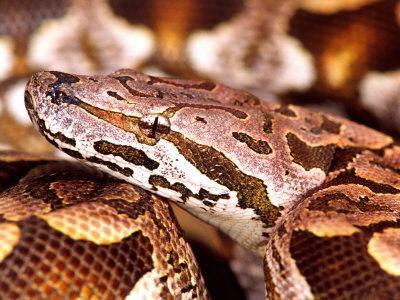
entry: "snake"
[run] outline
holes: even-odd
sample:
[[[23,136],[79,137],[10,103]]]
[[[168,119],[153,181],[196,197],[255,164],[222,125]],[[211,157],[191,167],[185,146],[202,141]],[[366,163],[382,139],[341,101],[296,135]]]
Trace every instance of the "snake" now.
[[[191,249],[180,239],[167,235],[169,240],[175,240],[186,253],[179,256],[179,266],[167,259],[167,267],[155,268],[152,286],[157,292],[145,295],[144,279],[132,278],[129,287],[94,284],[84,288],[81,279],[43,272],[64,263],[54,259],[43,265],[32,265],[18,249],[26,249],[23,237],[40,227],[66,241],[67,252],[73,251],[76,239],[98,245],[103,243],[87,234],[76,236],[70,227],[52,225],[51,218],[87,205],[112,210],[116,219],[135,223],[133,234],[143,233],[160,253],[152,257],[153,266],[164,260],[166,250],[154,243],[170,231],[179,231],[179,226],[158,227],[161,235],[157,237],[141,225],[143,210],[138,216],[126,215],[104,199],[117,198],[129,207],[143,201],[157,203],[166,197],[205,221],[215,225],[264,260],[265,281],[268,299],[396,298],[398,294],[398,218],[399,148],[397,140],[399,129],[398,65],[399,3],[393,0],[318,1],[220,0],[211,5],[198,1],[176,1],[173,7],[162,1],[84,0],[58,1],[22,1],[17,5],[5,0],[0,2],[0,56],[5,63],[0,66],[0,148],[4,142],[15,149],[47,154],[55,149],[39,139],[29,122],[19,123],[24,86],[34,71],[54,68],[71,74],[108,73],[123,66],[155,74],[150,77],[134,71],[122,70],[106,77],[80,76],[54,72],[39,80],[34,75],[25,94],[25,104],[35,125],[48,141],[66,153],[134,185],[121,184],[120,195],[92,192],[86,197],[69,194],[68,189],[87,191],[91,186],[102,187],[104,176],[76,165],[19,152],[1,152],[0,159],[1,191],[0,224],[7,234],[0,238],[8,243],[0,258],[0,298],[99,297],[208,298]],[[291,103],[327,105],[329,99],[335,101],[326,108],[393,135],[395,139],[339,117],[287,104]],[[151,224],[160,225],[158,211],[169,204],[156,204],[156,211],[146,206]],[[163,78],[156,74],[203,79],[208,81],[182,81]],[[249,91],[254,95],[209,82],[218,82]],[[31,270],[39,270],[39,280],[26,277]],[[45,254],[35,252],[32,259],[38,262]],[[38,208],[34,208],[22,201],[27,196]],[[49,193],[39,192],[43,185],[51,187]],[[168,214],[166,223],[174,223],[174,215]],[[103,271],[108,274],[118,270],[110,268]],[[175,257],[170,248],[166,256]],[[75,253],[75,262],[83,257]],[[49,247],[43,242],[38,248]],[[20,277],[21,270],[29,270]]]
[[[346,119],[293,105],[269,104],[249,93],[206,81],[193,81],[152,76],[128,69],[122,69],[108,75],[76,75],[55,71],[35,73],[29,81],[25,93],[25,105],[34,124],[49,142],[74,158],[153,193],[170,199],[196,216],[220,229],[242,245],[264,259],[265,280],[268,299],[392,299],[398,297],[400,289],[399,257],[400,146],[389,136]]]

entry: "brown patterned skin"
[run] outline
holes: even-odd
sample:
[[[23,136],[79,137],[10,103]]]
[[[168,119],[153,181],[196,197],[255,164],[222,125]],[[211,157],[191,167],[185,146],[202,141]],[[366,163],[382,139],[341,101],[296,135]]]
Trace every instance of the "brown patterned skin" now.
[[[193,253],[182,237],[182,233],[169,206],[166,201],[132,185],[117,180],[71,162],[59,161],[45,161],[20,153],[0,153],[0,172],[6,174],[13,163],[11,157],[21,162],[26,161],[31,167],[20,168],[19,181],[17,175],[12,175],[15,181],[3,186],[0,195],[0,298],[5,299],[29,298],[42,299],[100,299],[122,299],[127,297],[134,299],[209,299]]]
[[[32,120],[40,131],[49,141],[68,154],[94,165],[115,176],[139,185],[160,195],[167,196],[202,219],[217,226],[239,242],[260,255],[265,255],[265,271],[268,297],[272,299],[293,299],[357,297],[387,298],[387,294],[400,295],[399,274],[400,253],[397,249],[400,190],[400,149],[389,136],[342,118],[293,106],[268,105],[249,94],[220,85],[202,81],[188,81],[155,77],[124,69],[105,76],[80,76],[57,72],[42,72],[35,74],[27,85],[25,103]],[[343,276],[338,279],[335,269]],[[313,244],[320,245],[315,252]]]

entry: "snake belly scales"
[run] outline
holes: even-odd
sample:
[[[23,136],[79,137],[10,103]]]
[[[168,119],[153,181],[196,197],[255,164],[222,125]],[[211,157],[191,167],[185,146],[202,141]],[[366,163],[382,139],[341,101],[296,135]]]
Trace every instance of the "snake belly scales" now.
[[[36,73],[29,81],[25,93],[25,105],[34,124],[48,141],[69,155],[133,185],[119,181],[72,163],[67,169],[64,163],[28,158],[24,167],[31,170],[12,190],[8,190],[9,203],[0,208],[9,248],[8,252],[2,249],[0,261],[13,257],[13,265],[23,264],[24,246],[33,237],[19,228],[27,223],[34,224],[41,235],[54,244],[67,244],[77,240],[82,244],[74,247],[79,254],[103,255],[105,260],[121,260],[135,270],[115,278],[115,271],[109,273],[109,280],[102,282],[88,264],[86,276],[91,278],[74,297],[91,295],[96,291],[111,298],[118,296],[200,299],[208,297],[191,251],[186,246],[168,209],[157,201],[158,196],[168,198],[198,217],[216,226],[235,240],[264,259],[265,281],[268,299],[395,299],[400,297],[400,220],[400,146],[389,136],[342,118],[309,110],[293,105],[266,104],[251,94],[206,81],[190,81],[149,76],[133,70],[123,69],[109,75],[81,76],[52,71]],[[52,187],[54,200],[30,204],[23,197],[31,187]],[[120,258],[130,244],[128,236],[134,233],[140,263]],[[73,276],[74,272],[68,269],[60,275],[51,273],[43,290],[52,290],[51,282],[58,283],[56,276]],[[115,284],[113,295],[103,292],[111,282]],[[158,230],[163,238],[153,245],[151,241]],[[37,251],[41,252],[49,248],[38,242]],[[62,270],[64,261],[60,258],[56,265]],[[12,159],[6,157],[1,160],[11,165]],[[104,229],[104,217],[111,225]],[[41,188],[36,188],[34,195],[40,195]],[[121,185],[128,189],[120,195]],[[89,194],[94,201],[85,202]],[[56,189],[69,184],[72,188]],[[16,202],[21,212],[15,213]],[[25,236],[19,243],[17,236]],[[109,250],[95,250],[103,246]],[[67,287],[57,286],[67,292]]]

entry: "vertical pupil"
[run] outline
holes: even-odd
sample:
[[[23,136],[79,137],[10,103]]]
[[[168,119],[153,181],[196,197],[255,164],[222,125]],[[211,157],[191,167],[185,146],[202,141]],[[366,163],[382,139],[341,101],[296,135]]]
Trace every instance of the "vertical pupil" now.
[[[153,123],[152,130],[152,137],[155,138],[156,138],[156,134],[158,125],[158,116],[156,116]]]

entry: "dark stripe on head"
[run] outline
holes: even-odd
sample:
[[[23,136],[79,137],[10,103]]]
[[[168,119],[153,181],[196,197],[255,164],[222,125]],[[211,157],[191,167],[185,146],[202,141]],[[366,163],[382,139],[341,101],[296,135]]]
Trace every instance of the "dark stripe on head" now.
[[[185,203],[189,197],[191,197],[200,200],[204,200],[206,199],[214,201],[218,201],[220,199],[229,199],[229,194],[213,194],[206,190],[201,187],[197,194],[194,193],[183,184],[178,182],[173,183],[175,184],[170,184],[168,180],[162,176],[156,175],[151,175],[149,178],[149,183],[155,187],[161,187],[175,191],[181,194],[181,198]]]
[[[190,82],[182,81],[174,79],[163,78],[150,76],[149,75],[150,81],[147,82],[147,84],[152,85],[158,83],[173,85],[173,86],[178,87],[185,89],[197,89],[209,91],[211,91],[217,86],[214,83],[205,81],[195,82]]]
[[[267,141],[260,140],[256,140],[249,135],[245,133],[237,132],[233,132],[232,135],[235,139],[242,143],[244,143],[252,150],[260,154],[268,154],[272,153],[272,150]]]
[[[93,156],[91,157],[86,158],[87,161],[98,164],[103,165],[110,169],[110,170],[118,172],[122,174],[127,177],[131,177],[134,173],[133,170],[130,169],[126,167],[123,168],[116,164],[108,161],[105,161],[96,157]]]
[[[149,93],[144,93],[140,91],[138,91],[129,86],[127,82],[132,80],[133,81],[134,79],[128,76],[119,76],[114,78],[119,81],[124,88],[133,96],[138,97],[146,97],[144,98],[152,97],[156,97],[156,95],[148,94]]]
[[[84,158],[81,153],[80,153],[77,151],[66,148],[60,148],[60,150],[61,150],[70,156],[78,159],[84,159]]]
[[[173,115],[178,111],[184,108],[194,108],[210,110],[221,110],[231,114],[237,118],[241,119],[245,119],[247,118],[247,114],[243,111],[241,111],[241,110],[223,106],[211,105],[204,104],[184,103],[172,103],[176,106],[167,109],[164,114],[166,114],[168,118],[169,117]]]
[[[144,151],[136,149],[130,146],[114,144],[106,141],[96,141],[93,146],[96,151],[104,155],[111,155],[118,156],[122,158],[126,161],[131,163],[135,165],[142,166],[149,170],[154,170],[159,167],[159,163],[156,161],[151,159],[146,155]]]
[[[126,100],[116,92],[112,91],[107,91],[107,94],[112,97],[118,100]]]

